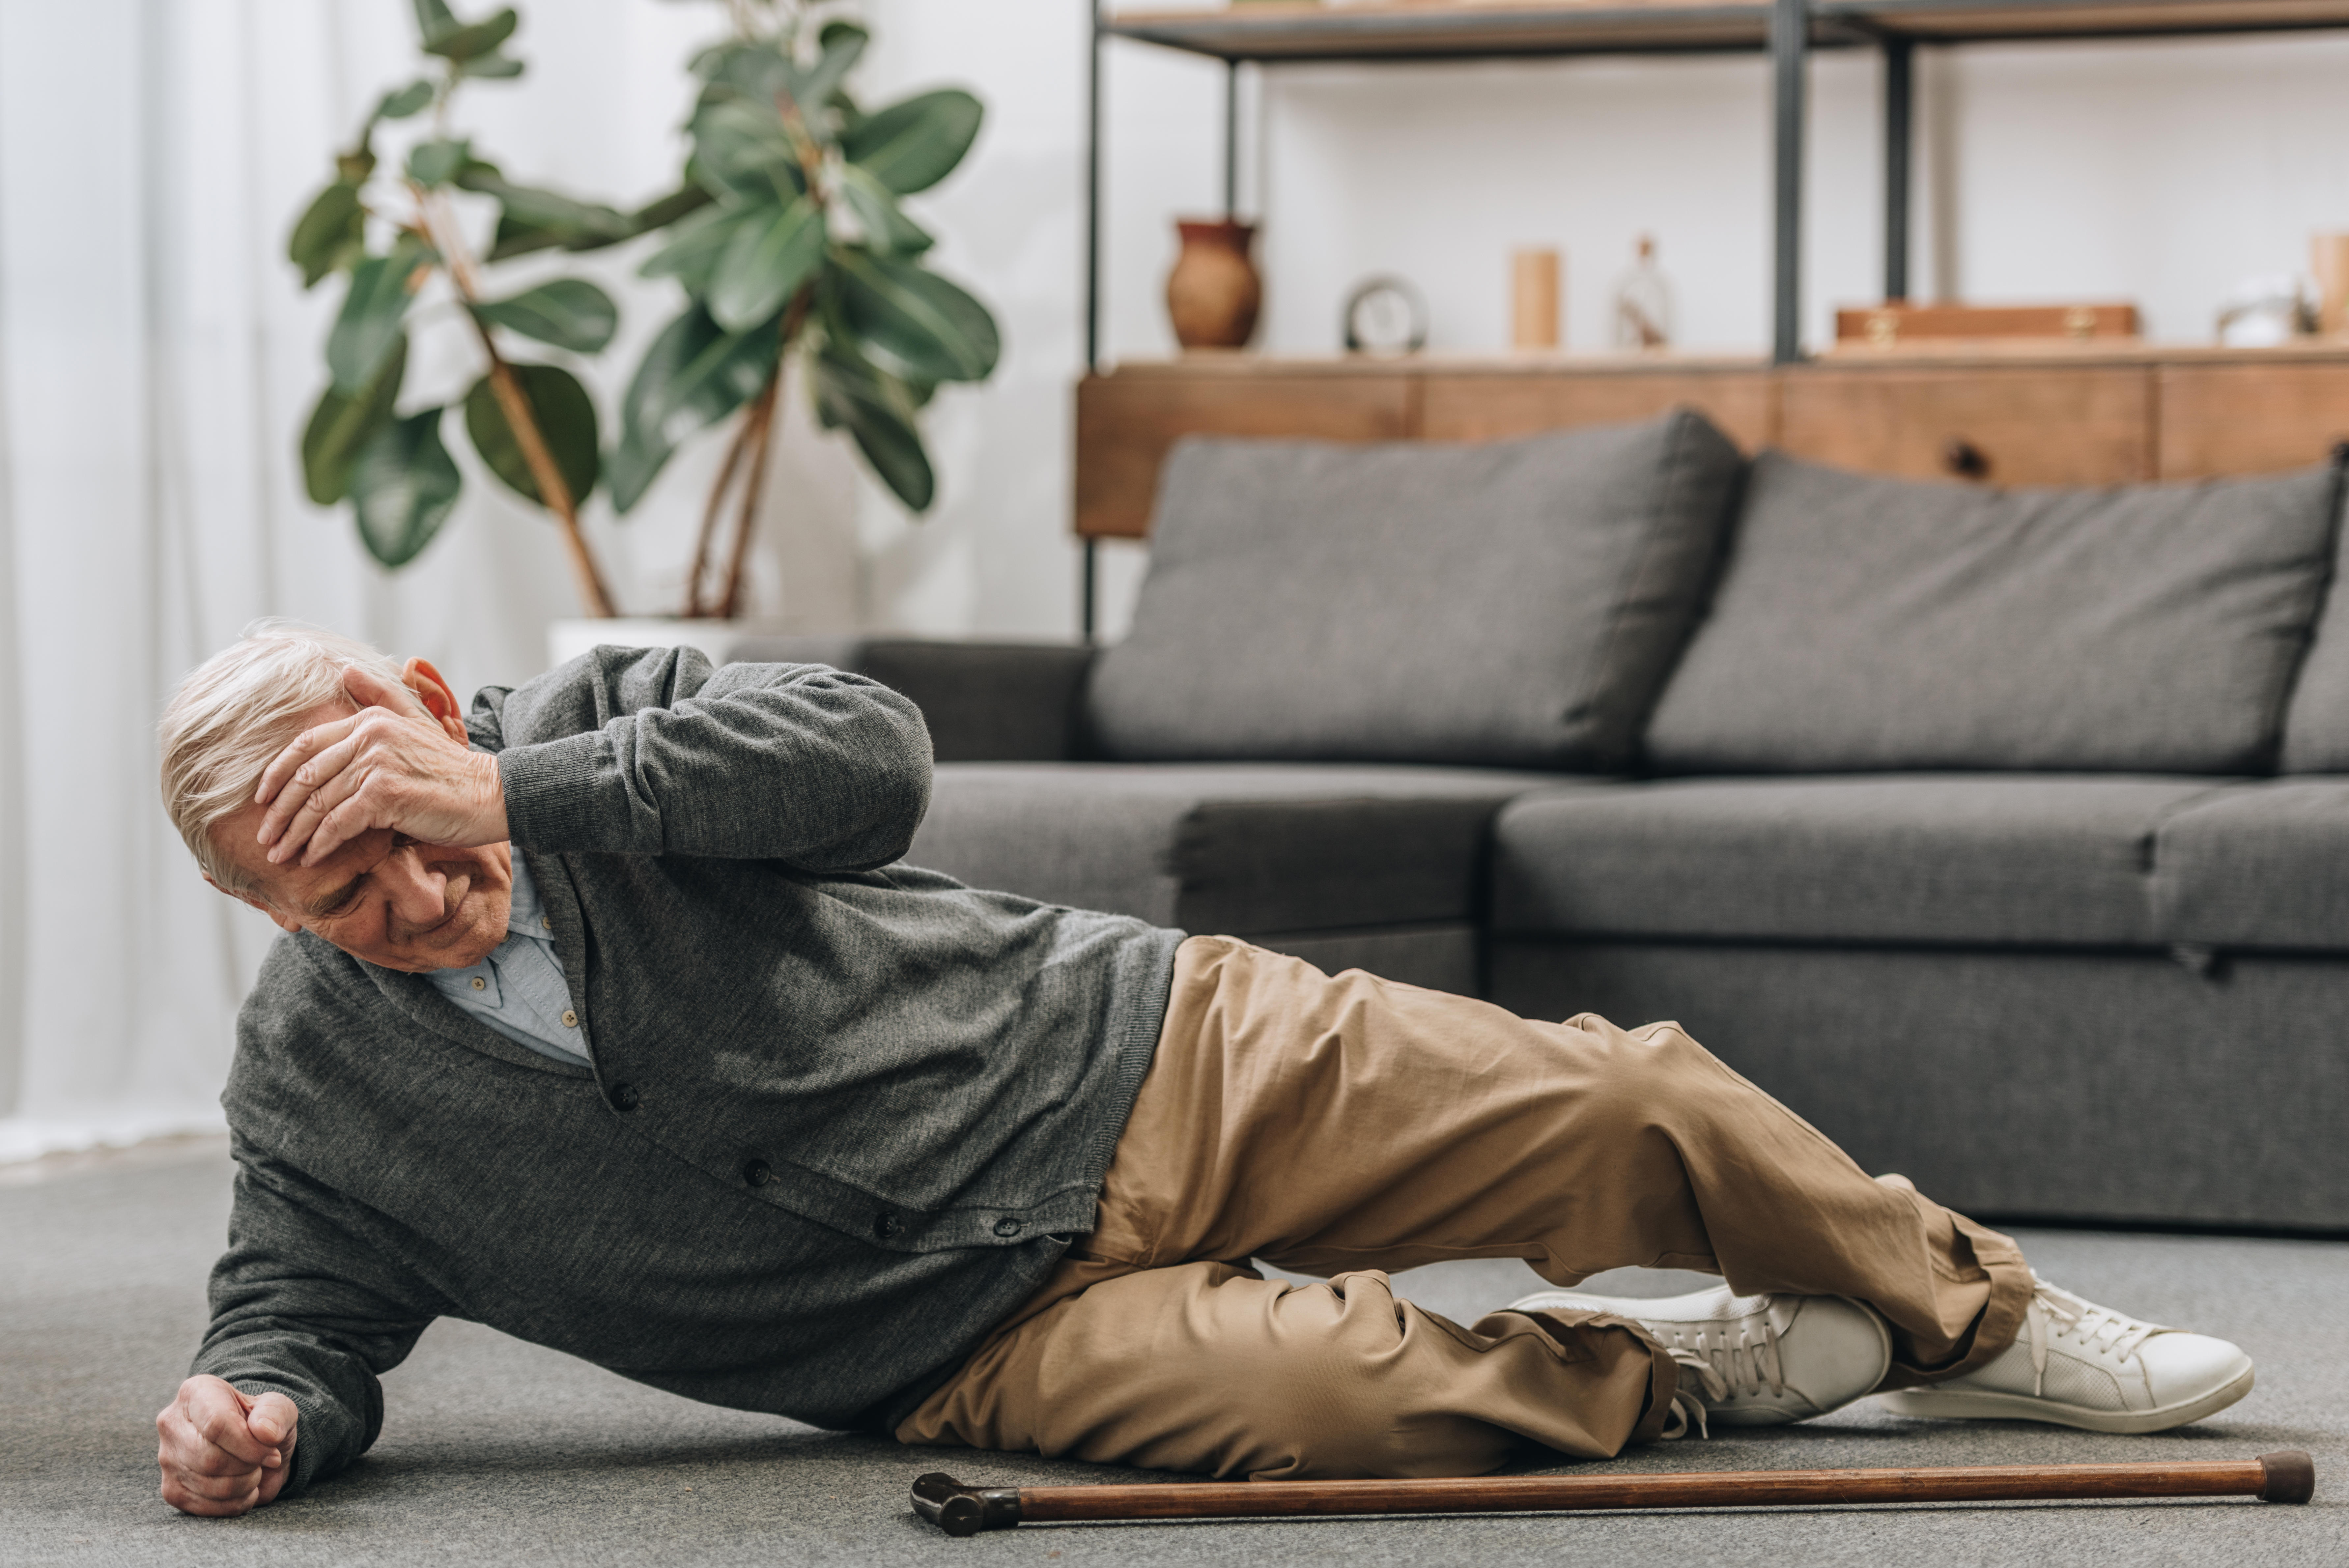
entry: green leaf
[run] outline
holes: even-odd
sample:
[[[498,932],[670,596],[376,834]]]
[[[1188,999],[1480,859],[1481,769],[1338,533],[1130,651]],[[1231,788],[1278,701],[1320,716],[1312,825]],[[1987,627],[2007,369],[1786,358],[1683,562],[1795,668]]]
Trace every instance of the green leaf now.
[[[624,399],[622,437],[605,470],[615,506],[624,514],[634,506],[682,439],[728,415],[761,390],[780,353],[781,342],[774,323],[762,323],[749,332],[728,335],[698,302],[671,322],[647,348]]]
[[[935,476],[919,433],[914,404],[902,385],[833,340],[815,357],[812,369],[819,415],[827,426],[847,429],[874,472],[912,512],[926,512],[935,498]]]
[[[387,255],[362,258],[352,269],[348,292],[326,342],[326,358],[336,389],[354,394],[368,383],[401,338],[401,323],[424,269],[436,257],[411,235],[402,235]]]
[[[926,189],[939,182],[958,164],[976,137],[985,112],[977,99],[960,89],[943,89],[914,97],[863,118],[842,134],[841,148],[844,159],[868,171],[887,189],[901,195]]]
[[[627,216],[632,236],[668,226],[709,206],[713,198],[707,190],[696,184],[688,184],[645,205]]]
[[[374,111],[373,119],[379,120],[396,120],[411,117],[429,105],[435,95],[434,84],[428,80],[419,79],[384,95]]]
[[[410,150],[406,167],[407,176],[420,186],[430,189],[448,183],[471,161],[470,141],[462,139],[436,139],[419,142]]]
[[[803,192],[804,180],[780,117],[772,106],[730,99],[707,104],[697,111],[689,126],[696,148],[688,171],[715,196],[742,202],[788,202]]]
[[[296,223],[288,240],[287,257],[301,268],[305,290],[364,252],[364,216],[357,184],[340,180],[322,190]]]
[[[521,60],[501,53],[492,52],[467,58],[458,65],[457,73],[460,78],[484,79],[510,79],[524,75],[524,64]]]
[[[721,259],[737,232],[771,217],[780,209],[769,207],[706,210],[677,226],[668,243],[648,257],[638,271],[643,277],[676,276],[689,294],[698,296],[708,293]]]
[[[891,192],[867,171],[854,163],[842,166],[838,192],[865,230],[868,244],[874,250],[899,255],[914,256],[930,248],[935,243],[933,236],[903,214]]]
[[[460,26],[445,0],[413,0],[413,8],[421,39],[428,44],[436,37],[454,30]]]
[[[786,206],[737,224],[716,269],[708,293],[707,306],[720,327],[730,331],[746,331],[774,315],[816,271],[824,259],[826,234],[822,211],[810,198],[802,196]]]
[[[598,248],[634,236],[632,219],[605,205],[579,201],[552,191],[516,184],[504,179],[495,165],[471,159],[453,175],[458,187],[494,197],[501,203],[501,218],[487,260],[499,261],[513,255],[559,246],[575,251]]]
[[[833,275],[838,283],[842,318],[868,357],[876,352],[891,369],[915,379],[976,381],[991,374],[999,355],[999,339],[991,316],[975,298],[946,280],[911,262],[841,246],[833,253]]]
[[[370,554],[387,568],[398,569],[415,558],[433,538],[452,510],[461,485],[460,473],[438,433],[443,409],[435,407],[388,424],[360,451],[351,472],[350,496],[360,538]]]
[[[556,366],[519,363],[512,367],[558,472],[570,490],[574,504],[582,503],[596,483],[600,468],[598,420],[592,399],[577,379]],[[474,447],[495,475],[510,488],[534,504],[545,504],[489,377],[484,375],[469,391],[464,401],[466,429]]]
[[[617,327],[618,311],[609,296],[595,285],[581,279],[563,278],[542,284],[503,300],[475,305],[475,313],[486,320],[532,338],[582,354],[596,354],[608,345]]]
[[[826,104],[863,54],[871,37],[864,28],[846,21],[836,20],[824,26],[820,36],[820,56],[805,71],[793,67],[789,90],[805,114]]]
[[[736,40],[717,46],[697,57],[692,67],[707,85],[704,103],[737,97],[768,106],[791,90],[792,63],[778,46],[769,41]]]
[[[460,64],[492,53],[518,29],[519,20],[517,12],[509,6],[481,21],[472,24],[427,26],[423,47],[426,52]],[[440,8],[444,16],[448,14],[445,5]]]
[[[303,435],[300,451],[306,493],[318,505],[330,505],[345,498],[350,488],[352,470],[359,451],[392,421],[395,402],[403,379],[408,342],[403,334],[373,380],[357,395],[347,395],[329,387],[322,394]]]

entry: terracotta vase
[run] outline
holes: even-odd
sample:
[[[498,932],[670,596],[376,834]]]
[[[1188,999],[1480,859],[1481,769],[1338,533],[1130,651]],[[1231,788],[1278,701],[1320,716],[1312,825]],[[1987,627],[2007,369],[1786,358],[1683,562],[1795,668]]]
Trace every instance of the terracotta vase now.
[[[1177,221],[1182,248],[1166,284],[1167,306],[1176,338],[1184,348],[1237,348],[1246,346],[1254,334],[1261,301],[1261,282],[1250,253],[1256,232],[1255,225],[1218,219],[1215,221]]]

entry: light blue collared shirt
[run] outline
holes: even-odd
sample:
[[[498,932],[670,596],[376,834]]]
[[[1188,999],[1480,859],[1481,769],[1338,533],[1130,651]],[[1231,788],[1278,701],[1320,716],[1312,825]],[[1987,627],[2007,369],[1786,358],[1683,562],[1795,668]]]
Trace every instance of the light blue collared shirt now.
[[[482,962],[469,968],[430,971],[428,979],[451,1002],[494,1030],[554,1060],[580,1065],[590,1061],[554,947],[552,929],[520,852],[512,855],[512,890],[507,937]]]

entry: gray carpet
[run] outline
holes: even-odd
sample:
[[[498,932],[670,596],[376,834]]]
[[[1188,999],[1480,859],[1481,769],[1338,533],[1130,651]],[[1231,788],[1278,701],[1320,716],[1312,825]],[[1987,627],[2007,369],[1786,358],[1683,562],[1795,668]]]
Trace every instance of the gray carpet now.
[[[2297,1510],[2240,1501],[1506,1518],[1040,1527],[959,1542],[941,1537],[906,1511],[907,1482],[932,1468],[999,1484],[1130,1478],[1132,1472],[822,1434],[778,1419],[699,1407],[468,1324],[439,1324],[387,1381],[388,1428],[368,1459],[305,1499],[229,1522],[185,1519],[157,1501],[152,1415],[175,1387],[202,1320],[202,1277],[223,1231],[228,1162],[211,1144],[0,1174],[0,1563],[144,1564],[740,1563],[1173,1563],[1274,1556],[1291,1563],[1756,1564],[2256,1564],[2349,1563],[2348,1244],[2026,1231],[2025,1248],[2048,1277],[2128,1311],[2236,1338],[2260,1359],[2261,1385],[2248,1399],[2202,1426],[2153,1438],[2110,1438],[2023,1425],[1909,1422],[1864,1405],[1803,1427],[1640,1449],[1609,1468],[1646,1470],[2224,1458],[2301,1446],[2317,1456],[2318,1501]],[[1515,1263],[1444,1266],[1405,1277],[1408,1293],[1439,1311],[1471,1318],[1533,1278]],[[1606,1282],[1628,1293],[1665,1294],[1687,1277],[1629,1274]]]

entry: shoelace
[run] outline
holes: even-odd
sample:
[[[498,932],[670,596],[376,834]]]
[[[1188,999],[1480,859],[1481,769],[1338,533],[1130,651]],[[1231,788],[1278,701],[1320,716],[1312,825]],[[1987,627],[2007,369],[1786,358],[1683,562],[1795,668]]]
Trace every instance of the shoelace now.
[[[2148,1336],[2173,1330],[2142,1322],[2087,1302],[2041,1279],[2033,1272],[2034,1293],[2026,1309],[2024,1328],[2034,1375],[2033,1397],[2042,1397],[2051,1341],[2074,1338],[2094,1350],[2109,1352],[2125,1362]]]
[[[1651,1326],[1672,1361],[1695,1376],[1702,1398],[1683,1386],[1675,1391],[1661,1438],[1682,1438],[1692,1427],[1701,1438],[1709,1438],[1706,1400],[1720,1401],[1736,1395],[1757,1395],[1766,1386],[1774,1395],[1784,1391],[1783,1367],[1775,1326],[1763,1314],[1760,1337],[1754,1335],[1754,1318],[1741,1319],[1733,1334],[1726,1329],[1699,1328],[1691,1333]]]
[[[1692,1427],[1701,1438],[1709,1438],[1706,1403],[1685,1386],[1684,1383],[1675,1388],[1663,1428],[1659,1432],[1659,1440],[1673,1440],[1685,1437]],[[1707,1397],[1717,1400],[1727,1397],[1728,1383],[1710,1362],[1694,1352],[1667,1345],[1666,1353],[1684,1373],[1692,1373]]]

